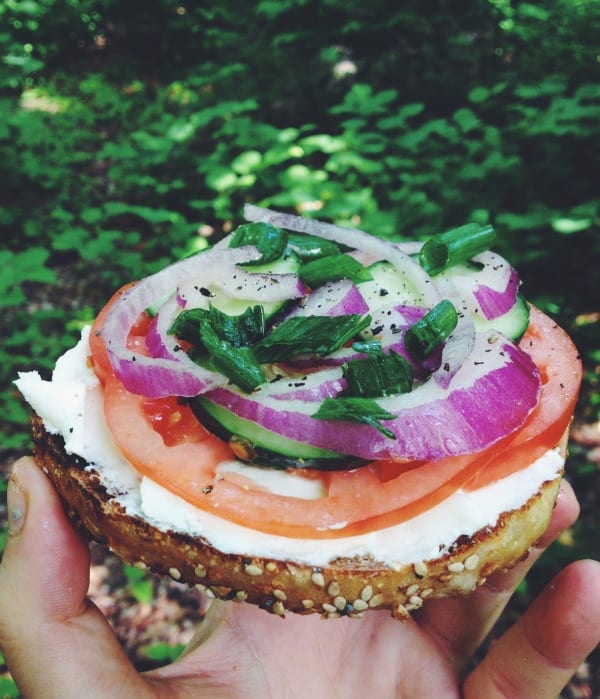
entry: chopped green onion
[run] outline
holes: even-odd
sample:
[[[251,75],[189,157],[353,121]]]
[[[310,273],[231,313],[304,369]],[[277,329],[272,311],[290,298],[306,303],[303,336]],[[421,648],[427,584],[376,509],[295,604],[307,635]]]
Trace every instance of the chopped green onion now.
[[[283,321],[252,347],[259,362],[270,362],[285,361],[300,355],[327,355],[341,347],[369,325],[372,318],[368,315],[364,317],[357,314],[336,316],[295,316]]]
[[[200,338],[200,327],[203,322],[207,321],[220,339],[229,342],[236,347],[249,346],[261,339],[265,333],[265,318],[263,306],[257,305],[248,307],[242,314],[234,316],[226,314],[211,304],[208,310],[200,308],[185,310],[175,319],[168,331],[169,333],[189,342],[193,345],[197,345]]]
[[[419,254],[419,262],[428,274],[433,275],[439,274],[449,267],[465,262],[476,255],[489,249],[495,240],[495,232],[491,225],[481,226],[476,223],[470,223],[463,226],[442,233],[426,241]]]
[[[241,315],[231,316],[210,305],[209,310],[209,322],[220,338],[226,340],[237,347],[249,346],[261,339],[265,334],[265,318],[264,309],[262,305],[248,306]]]
[[[359,422],[375,427],[380,432],[390,439],[396,439],[395,433],[380,424],[380,420],[393,420],[397,416],[386,411],[373,399],[359,397],[338,397],[334,398],[325,398],[316,412],[311,416],[320,419]]]
[[[314,260],[301,265],[298,275],[307,285],[313,289],[329,281],[333,281],[345,279],[349,279],[356,283],[372,280],[372,276],[368,269],[355,259],[344,254],[337,254]]]
[[[233,233],[230,243],[230,247],[234,248],[249,245],[254,245],[262,255],[259,259],[246,263],[248,265],[258,265],[270,262],[280,258],[286,250],[288,241],[288,233],[282,229],[265,222],[255,222],[239,226]]]
[[[249,393],[266,381],[263,371],[250,348],[246,347],[235,347],[230,343],[219,338],[214,330],[208,322],[204,321],[200,326],[200,335],[202,342],[208,352],[212,366],[224,375],[243,390]]]
[[[303,260],[312,260],[328,256],[341,254],[340,247],[334,242],[312,235],[292,232],[288,232],[288,246]]]
[[[352,345],[352,349],[357,352],[369,355],[379,355],[383,352],[381,340],[356,340]]]
[[[412,357],[420,361],[431,355],[448,337],[456,327],[458,320],[458,314],[452,303],[447,300],[443,300],[435,306],[420,320],[413,325],[406,331],[404,341],[407,349]]]
[[[361,397],[376,397],[409,392],[413,385],[414,372],[411,364],[403,356],[391,350],[388,354],[382,353],[359,359],[351,360],[342,365],[343,374],[348,386],[345,395],[349,395]]]

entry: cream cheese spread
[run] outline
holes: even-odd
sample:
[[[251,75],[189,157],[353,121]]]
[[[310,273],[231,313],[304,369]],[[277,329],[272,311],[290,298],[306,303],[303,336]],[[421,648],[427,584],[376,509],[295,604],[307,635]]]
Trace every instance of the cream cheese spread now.
[[[43,380],[37,372],[23,372],[15,383],[29,404],[43,420],[48,433],[62,435],[67,453],[80,456],[101,475],[108,492],[120,502],[129,514],[141,516],[160,530],[173,530],[202,538],[224,553],[293,561],[323,567],[336,558],[364,556],[395,566],[436,558],[460,536],[469,536],[486,526],[493,527],[503,512],[519,508],[547,481],[555,479],[562,471],[564,460],[558,449],[551,449],[528,467],[497,482],[474,491],[459,490],[438,505],[406,522],[365,534],[331,539],[297,539],[259,532],[200,510],[137,472],[119,451],[105,422],[102,401],[102,388],[88,361],[88,344],[89,328],[85,328],[79,343],[58,360],[50,382]],[[299,477],[258,468],[233,460],[220,465],[222,474],[233,471],[261,488],[308,499],[322,497],[323,491],[320,482],[312,479],[299,491]]]

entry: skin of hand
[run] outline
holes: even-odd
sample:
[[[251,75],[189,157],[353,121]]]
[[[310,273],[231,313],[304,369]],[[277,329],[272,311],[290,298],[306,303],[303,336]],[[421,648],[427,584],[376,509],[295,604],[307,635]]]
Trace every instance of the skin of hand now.
[[[386,612],[370,612],[360,619],[323,620],[316,616],[287,615],[284,620],[247,604],[214,601],[199,629],[195,640],[176,663],[141,675],[131,664],[101,612],[86,597],[89,581],[89,551],[86,541],[72,528],[48,479],[28,456],[15,462],[8,487],[9,537],[0,569],[0,646],[24,698],[172,697],[309,697],[313,699],[343,697],[434,697],[474,699],[519,698],[553,699],[600,640],[600,563],[580,560],[561,571],[514,626],[490,646],[489,652],[473,670],[469,665],[473,655],[503,610],[513,591],[540,554],[578,516],[578,505],[569,484],[563,483],[549,529],[528,558],[507,573],[492,575],[484,585],[467,597],[431,601],[409,621],[399,623]]]

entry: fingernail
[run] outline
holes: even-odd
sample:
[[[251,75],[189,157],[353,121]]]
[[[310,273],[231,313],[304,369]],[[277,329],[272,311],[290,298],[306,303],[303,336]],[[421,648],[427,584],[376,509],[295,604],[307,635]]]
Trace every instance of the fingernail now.
[[[26,499],[23,491],[13,474],[9,479],[7,492],[8,528],[8,536],[15,536],[20,533],[24,525],[26,513]]]

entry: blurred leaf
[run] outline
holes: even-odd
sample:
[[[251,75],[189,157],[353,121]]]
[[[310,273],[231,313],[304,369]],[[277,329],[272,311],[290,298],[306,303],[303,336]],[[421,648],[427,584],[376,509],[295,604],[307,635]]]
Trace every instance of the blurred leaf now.
[[[551,223],[553,229],[562,234],[570,234],[582,231],[593,225],[593,219],[554,218]]]
[[[185,649],[185,644],[172,644],[157,642],[143,648],[142,651],[147,658],[162,663],[171,663],[177,660]]]

